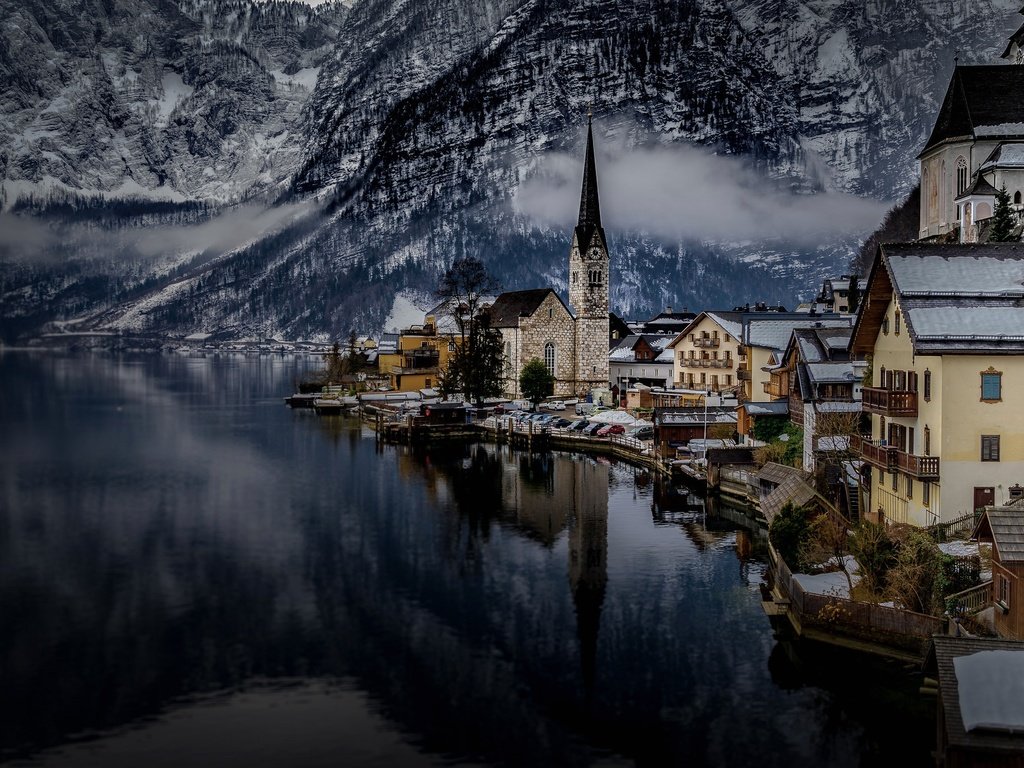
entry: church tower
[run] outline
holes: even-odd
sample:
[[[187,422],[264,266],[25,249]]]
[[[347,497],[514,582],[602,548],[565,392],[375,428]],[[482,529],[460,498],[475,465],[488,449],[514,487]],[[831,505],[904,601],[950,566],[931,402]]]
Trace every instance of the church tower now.
[[[573,232],[569,261],[569,300],[575,314],[576,386],[579,394],[585,394],[595,387],[608,387],[609,301],[609,257],[604,231],[601,225],[597,177],[592,134],[592,118],[588,116],[588,128],[586,154],[578,222]]]

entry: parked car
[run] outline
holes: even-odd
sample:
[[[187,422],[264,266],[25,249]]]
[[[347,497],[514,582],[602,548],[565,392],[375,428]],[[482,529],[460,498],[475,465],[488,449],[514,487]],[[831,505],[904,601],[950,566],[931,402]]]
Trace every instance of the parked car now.
[[[629,436],[639,440],[652,440],[654,436],[653,425],[643,425],[627,430],[626,434]]]
[[[595,407],[593,403],[579,402],[575,406],[575,411],[576,415],[586,416],[591,414],[595,411]]]
[[[596,435],[599,430],[603,428],[608,425],[601,423],[590,423],[587,427],[583,429],[583,433],[591,436]]]
[[[597,436],[608,436],[620,434],[625,434],[625,427],[620,424],[608,424],[597,431]]]
[[[573,422],[568,428],[569,430],[574,431],[582,431],[590,425],[588,421],[584,419],[580,419]]]
[[[549,423],[549,427],[560,429],[565,429],[571,426],[574,423],[568,419],[557,417]]]
[[[564,402],[560,400],[555,400],[551,401],[545,402],[540,405],[545,409],[555,411],[559,411],[564,410],[565,406]]]

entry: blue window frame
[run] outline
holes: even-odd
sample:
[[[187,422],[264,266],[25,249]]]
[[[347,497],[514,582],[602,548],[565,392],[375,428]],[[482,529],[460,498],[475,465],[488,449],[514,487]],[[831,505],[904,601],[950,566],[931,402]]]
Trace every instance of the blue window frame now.
[[[983,372],[981,375],[981,400],[986,401],[996,401],[1001,400],[1001,373],[995,372]]]

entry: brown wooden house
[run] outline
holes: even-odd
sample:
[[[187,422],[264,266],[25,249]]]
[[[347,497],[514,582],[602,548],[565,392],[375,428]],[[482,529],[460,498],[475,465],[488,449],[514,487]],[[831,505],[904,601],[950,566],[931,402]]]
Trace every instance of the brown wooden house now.
[[[980,541],[992,543],[992,588],[991,599],[995,609],[994,623],[996,632],[1000,637],[1024,641],[1024,592],[1021,585],[1024,580],[1024,506],[1018,506],[1020,502],[1001,507],[986,507],[972,537]]]

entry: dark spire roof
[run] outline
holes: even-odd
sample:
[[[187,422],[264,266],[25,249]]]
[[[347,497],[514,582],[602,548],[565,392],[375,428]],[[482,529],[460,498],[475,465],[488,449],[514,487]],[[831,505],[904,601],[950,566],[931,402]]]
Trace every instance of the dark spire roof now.
[[[594,232],[598,232],[603,242],[604,238],[603,229],[601,225],[596,166],[594,152],[592,128],[592,118],[588,116],[588,127],[587,144],[579,216],[576,230],[577,240],[581,250],[586,249],[589,245]]]
[[[1024,66],[990,65],[956,66],[933,130],[921,154],[946,140],[968,140],[983,137],[993,139],[1018,138],[1020,133],[1016,125],[1024,121]]]

